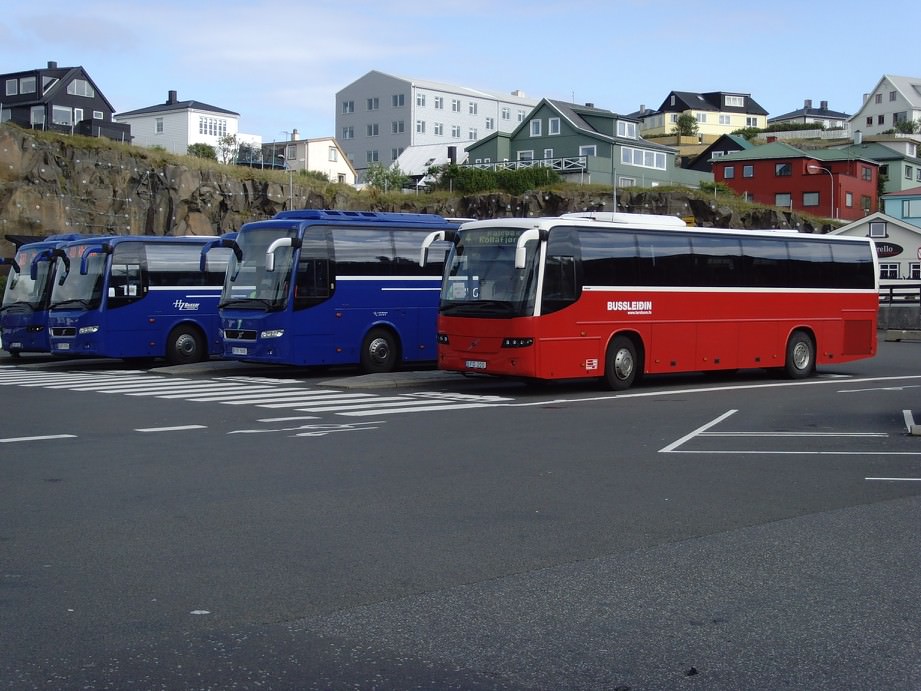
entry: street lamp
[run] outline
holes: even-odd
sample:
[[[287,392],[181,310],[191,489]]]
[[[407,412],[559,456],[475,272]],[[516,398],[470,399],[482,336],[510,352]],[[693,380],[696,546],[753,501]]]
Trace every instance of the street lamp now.
[[[828,174],[830,178],[831,204],[830,206],[833,218],[837,219],[838,217],[836,201],[834,189],[834,177],[832,173],[828,168],[813,164],[809,164],[807,167],[807,171],[812,174],[819,172],[824,172]]]

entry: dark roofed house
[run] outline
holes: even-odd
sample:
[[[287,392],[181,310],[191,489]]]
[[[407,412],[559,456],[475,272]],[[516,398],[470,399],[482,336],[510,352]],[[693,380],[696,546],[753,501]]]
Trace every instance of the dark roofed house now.
[[[721,91],[703,92],[671,91],[656,111],[649,111],[644,108],[639,115],[642,122],[642,135],[647,138],[660,137],[673,135],[679,116],[686,114],[692,115],[697,121],[699,141],[704,144],[710,144],[723,135],[745,128],[764,128],[767,124],[767,111],[754,100],[751,95],[746,93]]]
[[[58,67],[57,62],[49,61],[45,68],[9,73],[0,76],[4,86],[0,121],[11,122],[25,128],[49,130],[95,137],[105,137],[121,141],[130,141],[130,128],[113,120],[114,109],[83,67]]]
[[[207,144],[218,149],[222,137],[239,134],[239,114],[233,111],[217,107],[195,100],[178,100],[177,91],[170,89],[166,102],[118,114],[114,117],[118,122],[130,124],[134,143],[141,146],[159,146],[172,153],[186,154],[190,145],[200,143]]]
[[[838,128],[846,128],[850,115],[828,109],[828,101],[821,101],[818,108],[814,107],[811,99],[805,99],[802,108],[768,119],[768,125],[785,123],[796,124],[814,124],[822,126],[827,129]]]

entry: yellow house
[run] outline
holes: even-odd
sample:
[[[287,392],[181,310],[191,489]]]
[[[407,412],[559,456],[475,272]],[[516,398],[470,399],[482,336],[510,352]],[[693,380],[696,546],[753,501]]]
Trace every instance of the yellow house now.
[[[744,128],[766,128],[768,112],[754,100],[750,94],[729,92],[711,92],[703,93],[679,91],[671,91],[657,110],[641,108],[637,113],[630,115],[641,120],[640,132],[644,138],[667,136],[674,136],[679,116],[688,113],[695,117],[697,124],[698,142],[709,144],[720,137]]]

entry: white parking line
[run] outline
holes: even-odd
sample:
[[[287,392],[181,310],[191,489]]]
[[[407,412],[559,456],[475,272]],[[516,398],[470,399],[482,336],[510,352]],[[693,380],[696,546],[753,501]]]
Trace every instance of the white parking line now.
[[[154,428],[136,428],[135,432],[155,432],[178,431],[197,429],[204,429],[208,427],[204,425],[185,425],[183,426],[178,426]]]
[[[58,435],[52,435],[36,436],[12,438],[0,438],[0,443],[12,443],[19,442],[38,441],[71,438],[76,438],[76,435],[66,434],[60,434]]]
[[[732,409],[710,422],[700,427],[669,445],[658,451],[661,453],[670,453],[685,443],[721,422],[737,412],[737,409]]]

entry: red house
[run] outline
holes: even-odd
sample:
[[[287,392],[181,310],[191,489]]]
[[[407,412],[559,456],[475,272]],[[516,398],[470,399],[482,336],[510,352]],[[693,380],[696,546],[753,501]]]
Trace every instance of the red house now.
[[[844,151],[834,150],[805,151],[781,142],[774,142],[729,154],[713,160],[714,181],[723,183],[751,202],[818,216],[849,221],[860,219],[878,209],[878,185],[879,165],[871,160],[856,158]]]

